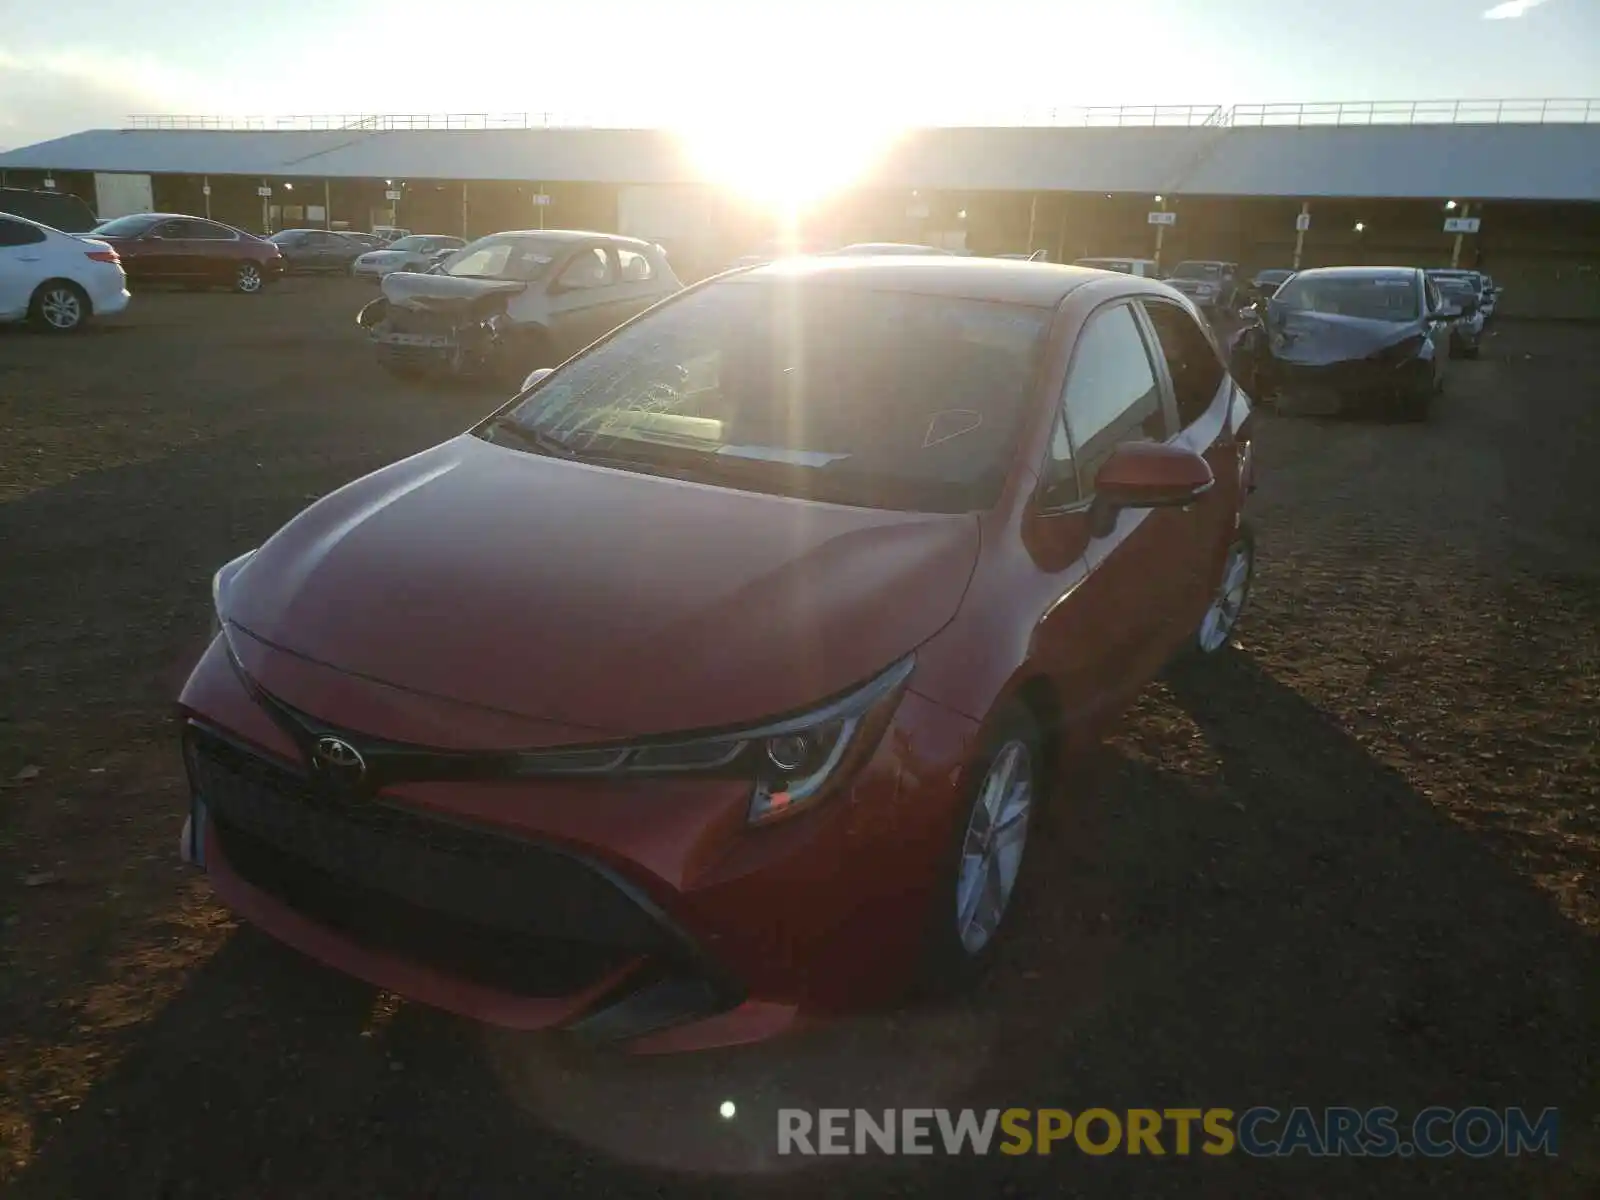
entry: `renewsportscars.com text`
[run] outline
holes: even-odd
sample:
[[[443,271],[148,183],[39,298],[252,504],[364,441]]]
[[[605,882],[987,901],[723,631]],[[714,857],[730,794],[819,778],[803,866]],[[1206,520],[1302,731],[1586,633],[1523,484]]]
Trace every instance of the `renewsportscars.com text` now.
[[[1411,1157],[1556,1155],[1559,1111],[1548,1107],[1535,1114],[1519,1109],[1425,1107],[1410,1118],[1389,1107],[1278,1108],[1259,1106],[1239,1111],[1226,1108],[1104,1109],[892,1109],[781,1109],[778,1113],[778,1153],[808,1155],[923,1155],[1050,1154],[1058,1150],[1093,1155],[1293,1157]]]

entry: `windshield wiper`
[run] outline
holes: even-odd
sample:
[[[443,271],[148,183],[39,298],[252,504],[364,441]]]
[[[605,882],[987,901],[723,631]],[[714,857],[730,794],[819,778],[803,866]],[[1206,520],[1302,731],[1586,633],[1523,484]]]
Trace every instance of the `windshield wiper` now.
[[[536,427],[525,426],[509,417],[500,417],[492,421],[489,427],[493,432],[509,434],[512,440],[546,455],[568,459],[579,458],[579,452],[567,442]]]

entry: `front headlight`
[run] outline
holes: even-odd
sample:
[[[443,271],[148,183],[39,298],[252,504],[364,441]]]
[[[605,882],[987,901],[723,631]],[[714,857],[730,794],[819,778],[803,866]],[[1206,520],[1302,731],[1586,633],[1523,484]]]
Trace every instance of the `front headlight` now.
[[[753,786],[747,817],[749,824],[761,824],[799,812],[819,802],[869,756],[884,732],[915,662],[908,656],[863,686],[806,713],[738,731],[695,738],[641,742],[630,745],[533,752],[517,756],[513,773],[522,777],[616,777],[688,773],[749,779]]]

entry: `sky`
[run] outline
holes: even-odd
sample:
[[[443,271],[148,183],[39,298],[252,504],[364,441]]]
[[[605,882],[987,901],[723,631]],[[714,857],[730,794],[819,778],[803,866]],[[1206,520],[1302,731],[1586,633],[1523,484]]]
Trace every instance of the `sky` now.
[[[87,128],[120,126],[131,113],[246,115],[484,112],[551,112],[564,122],[690,124],[761,116],[793,122],[974,123],[1089,105],[1600,96],[1600,0],[963,0],[815,0],[811,3],[739,0],[591,0],[554,6],[522,0],[325,0],[262,4],[257,0],[0,0],[0,148],[12,148]]]

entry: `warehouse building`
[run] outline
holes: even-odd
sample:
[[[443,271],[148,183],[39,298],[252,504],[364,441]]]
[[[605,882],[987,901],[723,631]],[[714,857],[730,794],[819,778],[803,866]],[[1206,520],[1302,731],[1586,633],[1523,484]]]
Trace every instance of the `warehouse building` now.
[[[1092,256],[1224,259],[1255,268],[1389,262],[1481,267],[1505,286],[1506,315],[1600,319],[1600,102],[1533,101],[1080,110],[1053,123],[999,128],[932,128],[907,131],[888,143],[866,171],[808,216],[806,234],[817,241],[897,240],[935,242],[987,253],[1041,249],[1057,261]],[[476,236],[499,229],[550,226],[617,231],[663,243],[687,278],[713,271],[771,237],[771,216],[708,178],[682,136],[666,130],[562,127],[534,118],[384,116],[286,119],[267,129],[210,118],[133,118],[126,129],[89,131],[0,154],[0,185],[51,188],[78,194],[103,217],[148,210],[198,212],[256,232],[305,224],[364,229],[379,224]]]

